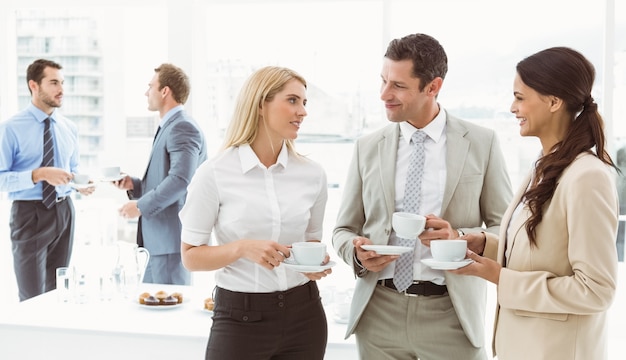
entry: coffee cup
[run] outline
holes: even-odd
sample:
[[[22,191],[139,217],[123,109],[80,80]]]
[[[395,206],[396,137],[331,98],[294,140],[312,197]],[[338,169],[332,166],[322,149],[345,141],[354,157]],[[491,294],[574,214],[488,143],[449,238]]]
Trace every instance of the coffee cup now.
[[[430,247],[432,255],[434,260],[441,262],[457,262],[462,260],[466,257],[467,244],[466,240],[455,239],[453,240],[432,240],[430,243]]]
[[[297,264],[301,265],[305,265],[314,266],[321,265],[324,260],[326,256],[326,246],[324,243],[316,242],[297,242],[292,244],[291,252],[293,255]]]
[[[119,177],[121,173],[120,167],[118,166],[114,166],[110,167],[106,167],[101,169],[101,175],[106,179],[114,179]]]
[[[88,184],[90,180],[90,176],[86,174],[73,174],[73,181],[75,184],[82,185]]]
[[[424,216],[412,213],[404,212],[394,212],[392,218],[392,225],[398,237],[409,239],[416,239],[421,233],[424,229],[426,223],[426,219]]]

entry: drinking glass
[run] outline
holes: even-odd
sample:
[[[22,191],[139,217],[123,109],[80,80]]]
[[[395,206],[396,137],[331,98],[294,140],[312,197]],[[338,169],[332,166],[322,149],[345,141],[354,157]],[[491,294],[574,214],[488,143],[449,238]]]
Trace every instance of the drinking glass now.
[[[61,302],[70,302],[72,298],[73,282],[74,282],[73,275],[73,268],[69,267],[58,267],[56,270],[56,287],[58,299]]]

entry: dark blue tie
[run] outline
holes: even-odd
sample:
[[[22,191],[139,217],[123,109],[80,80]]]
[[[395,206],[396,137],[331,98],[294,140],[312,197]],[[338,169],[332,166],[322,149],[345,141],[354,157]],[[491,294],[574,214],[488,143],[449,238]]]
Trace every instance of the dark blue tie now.
[[[41,166],[44,167],[54,167],[54,144],[50,128],[50,118],[47,118],[44,120],[45,124],[43,136],[43,160]],[[56,191],[55,186],[51,185],[47,181],[43,181],[43,190],[42,192],[43,204],[49,209],[56,204]]]

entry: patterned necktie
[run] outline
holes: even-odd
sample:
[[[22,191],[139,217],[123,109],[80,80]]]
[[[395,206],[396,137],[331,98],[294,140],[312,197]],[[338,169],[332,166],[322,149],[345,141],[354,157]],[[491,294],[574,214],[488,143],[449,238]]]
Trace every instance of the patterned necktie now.
[[[47,118],[44,120],[45,124],[43,136],[43,158],[41,166],[44,167],[50,167],[54,166],[54,144],[51,133],[50,128],[50,118]],[[43,181],[43,190],[42,192],[43,204],[49,209],[56,204],[56,191],[55,186],[51,185],[47,181]]]
[[[406,183],[404,199],[404,211],[418,214],[420,209],[421,201],[421,187],[424,169],[425,154],[424,147],[424,141],[427,134],[421,130],[417,130],[412,136],[411,140],[412,152],[410,156],[410,161],[408,169]],[[413,247],[413,250],[403,254],[396,261],[393,281],[395,286],[398,291],[403,291],[410,286],[413,281],[413,260],[415,247],[417,243],[416,239],[409,239],[396,237],[395,245]]]

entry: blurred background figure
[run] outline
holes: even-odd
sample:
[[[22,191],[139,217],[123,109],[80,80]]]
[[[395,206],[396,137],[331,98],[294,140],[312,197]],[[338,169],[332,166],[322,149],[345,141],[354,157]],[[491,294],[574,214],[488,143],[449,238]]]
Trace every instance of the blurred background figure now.
[[[159,112],[161,120],[155,136],[146,172],[142,178],[132,177],[128,175],[113,183],[119,188],[126,191],[130,200],[118,210],[123,218],[138,218],[137,235],[137,244],[150,252],[150,259],[144,275],[144,282],[151,283],[189,285],[192,277],[182,264],[180,254],[181,242],[181,224],[178,215],[186,200],[187,188],[198,166],[206,160],[207,152],[204,134],[195,121],[184,110],[183,104],[187,101],[190,91],[190,82],[183,70],[171,64],[163,64],[154,70],[155,74],[149,83],[146,93],[149,110]]]

